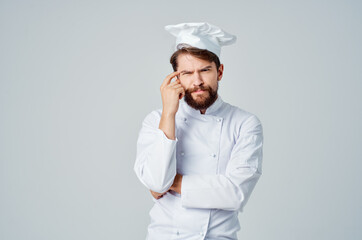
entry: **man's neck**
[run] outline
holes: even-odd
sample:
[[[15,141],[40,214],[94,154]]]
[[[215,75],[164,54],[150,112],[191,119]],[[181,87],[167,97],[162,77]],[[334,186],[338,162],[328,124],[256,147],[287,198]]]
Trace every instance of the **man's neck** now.
[[[201,114],[205,114],[206,110],[207,109],[201,109],[200,112]]]

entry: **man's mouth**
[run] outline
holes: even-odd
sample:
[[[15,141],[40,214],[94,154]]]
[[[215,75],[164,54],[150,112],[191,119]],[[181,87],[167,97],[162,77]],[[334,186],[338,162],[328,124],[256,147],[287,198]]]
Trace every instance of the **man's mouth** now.
[[[193,92],[197,93],[201,93],[205,91],[200,89]]]

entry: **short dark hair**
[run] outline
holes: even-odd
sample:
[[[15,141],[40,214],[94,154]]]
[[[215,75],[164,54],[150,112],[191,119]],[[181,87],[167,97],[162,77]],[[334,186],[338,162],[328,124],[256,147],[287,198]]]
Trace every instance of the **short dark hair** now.
[[[177,61],[178,56],[182,54],[189,54],[195,57],[200,59],[209,61],[210,62],[214,62],[216,65],[216,70],[218,70],[220,66],[220,62],[219,57],[215,54],[205,49],[200,49],[195,47],[187,46],[186,47],[184,46],[173,53],[170,59],[170,62],[174,71],[177,71],[178,64]]]

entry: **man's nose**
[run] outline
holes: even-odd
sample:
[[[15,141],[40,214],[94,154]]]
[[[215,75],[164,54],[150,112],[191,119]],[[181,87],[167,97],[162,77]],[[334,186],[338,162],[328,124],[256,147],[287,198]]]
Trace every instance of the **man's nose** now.
[[[194,78],[193,80],[193,84],[194,86],[198,86],[203,84],[203,80],[201,74],[199,72],[195,71],[193,78]]]

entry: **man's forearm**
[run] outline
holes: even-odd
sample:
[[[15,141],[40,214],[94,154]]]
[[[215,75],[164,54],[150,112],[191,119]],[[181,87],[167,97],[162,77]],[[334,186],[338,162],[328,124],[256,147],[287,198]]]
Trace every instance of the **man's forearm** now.
[[[159,129],[161,129],[169,139],[173,140],[177,139],[175,137],[175,114],[170,114],[163,112],[162,113],[159,125]]]
[[[181,194],[182,176],[183,177],[181,174],[176,174],[173,184],[170,189],[171,190],[172,190],[180,194]]]

